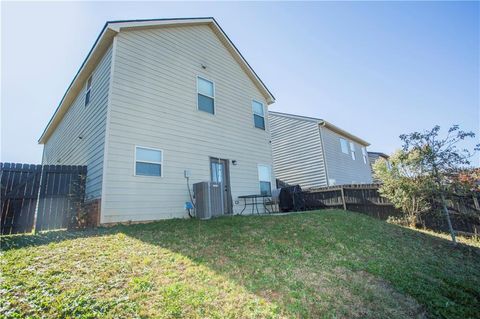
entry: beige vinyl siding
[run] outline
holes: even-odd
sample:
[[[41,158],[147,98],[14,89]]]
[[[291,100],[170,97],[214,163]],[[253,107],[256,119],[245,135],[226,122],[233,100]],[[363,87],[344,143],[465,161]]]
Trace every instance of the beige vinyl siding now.
[[[368,158],[366,164],[364,163],[362,155],[361,145],[324,127],[320,127],[322,138],[324,145],[324,149],[329,180],[335,180],[335,185],[358,183],[372,183],[372,176]],[[342,152],[340,144],[340,138],[347,140],[349,153],[347,154]],[[350,142],[353,142],[356,155],[356,160],[353,160],[350,152]]]
[[[265,132],[254,127],[251,104],[253,99],[266,103],[262,95],[244,71],[213,32],[209,26],[203,25],[140,30],[120,32],[117,37],[112,85],[106,169],[101,222],[140,221],[186,216],[184,203],[189,200],[184,172],[185,168],[191,171],[190,184],[211,179],[209,156],[237,161],[237,165],[230,165],[231,188],[235,213],[243,209],[243,202],[235,203],[240,195],[260,193],[257,164],[272,164],[268,120]],[[163,177],[134,176],[134,146],[150,147],[163,150]],[[197,75],[215,83],[215,115],[197,110]],[[208,66],[204,70],[202,64]]]
[[[61,121],[44,146],[43,164],[82,165],[87,165],[88,171],[86,186],[86,193],[87,199],[97,198],[101,197],[106,118],[112,49],[110,47],[93,72],[91,95],[90,103],[85,107],[85,98],[86,84],[82,89]]]
[[[270,119],[273,161],[274,159],[274,169],[276,177],[286,183],[294,185],[298,184],[303,188],[320,187],[327,186],[327,183],[323,158],[322,146],[318,126],[318,121],[305,119],[298,119],[270,113],[268,118]]]

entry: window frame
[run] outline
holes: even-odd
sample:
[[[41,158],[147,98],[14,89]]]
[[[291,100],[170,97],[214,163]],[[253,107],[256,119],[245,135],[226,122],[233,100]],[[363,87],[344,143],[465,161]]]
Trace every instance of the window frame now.
[[[350,152],[349,147],[348,140],[342,137],[339,137],[340,144],[341,148],[341,152],[344,154],[349,155]],[[346,147],[346,153],[344,150],[343,145],[347,146]],[[345,144],[341,143],[344,142],[345,142]]]
[[[272,166],[268,164],[257,164],[257,175],[258,185],[260,193],[261,195],[261,182],[269,182],[270,184],[270,192],[267,196],[271,196],[272,192]],[[260,167],[267,167],[269,171],[269,179],[268,181],[264,180],[260,180],[260,176],[259,171]]]
[[[355,146],[353,142],[351,141],[350,140],[349,145],[350,151],[352,160],[356,161]]]
[[[134,148],[134,153],[133,172],[133,176],[137,177],[156,178],[163,178],[164,176],[164,153],[163,149],[154,148],[145,146],[135,145]],[[136,162],[155,164],[159,164],[161,166],[160,169],[160,175],[142,175],[137,174],[136,169]],[[161,154],[161,162],[145,161],[139,160],[137,161],[137,149],[140,149],[138,148],[143,149],[155,151],[159,151]]]
[[[216,93],[215,82],[204,77],[199,75],[197,75],[196,78],[196,97],[197,111],[199,111],[212,115],[216,115],[216,99],[215,97]],[[213,113],[212,113],[202,110],[199,109],[198,96],[199,94],[205,97],[211,98],[213,101]],[[213,87],[213,96],[209,96],[201,93],[199,91],[199,79],[212,83]]]
[[[366,150],[366,148],[364,145],[362,148],[362,153],[364,164],[368,164],[368,157],[367,153],[368,154]]]
[[[252,103],[251,104],[252,108],[253,122],[255,128],[260,129],[264,131],[266,131],[266,116],[265,107],[264,103],[254,99],[252,99]],[[259,116],[263,118],[263,122],[264,126],[263,128],[259,127],[256,126],[255,121],[255,115]],[[257,114],[254,109],[254,103],[257,103],[261,105],[262,107],[262,111],[263,115]]]
[[[93,75],[91,75],[87,80],[85,86],[86,84],[85,97],[84,106],[86,107],[91,104],[92,98],[92,91]],[[87,95],[88,97],[88,102],[87,99]]]

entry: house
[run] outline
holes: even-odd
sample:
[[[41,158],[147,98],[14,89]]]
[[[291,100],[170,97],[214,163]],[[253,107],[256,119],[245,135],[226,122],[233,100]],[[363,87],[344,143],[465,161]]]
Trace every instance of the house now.
[[[243,203],[237,196],[269,192],[275,178],[273,173],[269,123],[267,116],[268,106],[274,102],[273,96],[225,33],[213,18],[189,18],[183,19],[133,20],[107,22],[65,94],[39,140],[44,147],[42,164],[87,165],[86,194],[90,209],[97,213],[101,224],[131,221],[146,221],[186,216],[185,203],[190,200],[186,176],[190,176],[190,190],[193,183],[210,180],[224,183],[226,213],[231,214],[242,211]]]
[[[275,176],[280,180],[288,184],[298,184],[303,188],[313,188],[347,184],[372,183],[372,177],[366,147],[371,145],[362,139],[322,119],[270,111],[269,115]]]
[[[381,181],[377,179],[373,176],[373,165],[378,159],[385,160],[387,163],[387,165],[390,165],[389,158],[390,157],[386,154],[379,152],[373,152],[369,151],[368,154],[368,156],[371,168],[373,178],[373,182],[378,183]]]

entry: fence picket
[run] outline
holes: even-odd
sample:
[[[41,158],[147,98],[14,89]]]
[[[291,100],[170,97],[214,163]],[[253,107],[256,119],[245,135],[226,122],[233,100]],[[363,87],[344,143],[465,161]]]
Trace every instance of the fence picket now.
[[[9,234],[27,233],[32,231],[35,226],[36,231],[66,228],[69,224],[69,215],[72,204],[72,184],[81,180],[81,175],[86,176],[87,166],[47,165],[42,165],[11,163],[0,163],[0,194],[1,198],[0,209],[1,214],[0,225],[0,234],[4,235]],[[79,198],[83,198],[85,194],[74,194]],[[84,188],[74,188],[78,191],[84,192]]]
[[[378,192],[379,185],[375,184],[360,184],[358,185],[347,185],[335,186],[306,190],[304,193],[307,209],[337,208],[344,208],[366,214],[380,219],[385,220],[389,217],[399,217],[403,214],[397,209],[385,198]],[[447,200],[449,210],[453,213],[451,214],[452,222],[456,230],[470,233],[474,233],[480,226],[480,214],[476,206],[475,200],[478,203],[479,194],[470,196],[454,196]],[[438,209],[439,202],[432,201],[432,209],[431,214],[426,214],[422,219],[423,225],[429,228],[442,231],[446,229],[443,218],[437,219],[434,212]],[[343,197],[345,200],[345,207],[343,204]]]

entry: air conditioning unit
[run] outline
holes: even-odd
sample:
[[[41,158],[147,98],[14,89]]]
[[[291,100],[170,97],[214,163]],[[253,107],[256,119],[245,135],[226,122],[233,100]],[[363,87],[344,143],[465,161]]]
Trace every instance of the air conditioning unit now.
[[[224,195],[223,188],[221,183],[213,182],[201,182],[193,184],[193,188],[195,199],[196,217],[200,219],[209,219],[213,217],[224,215]]]

